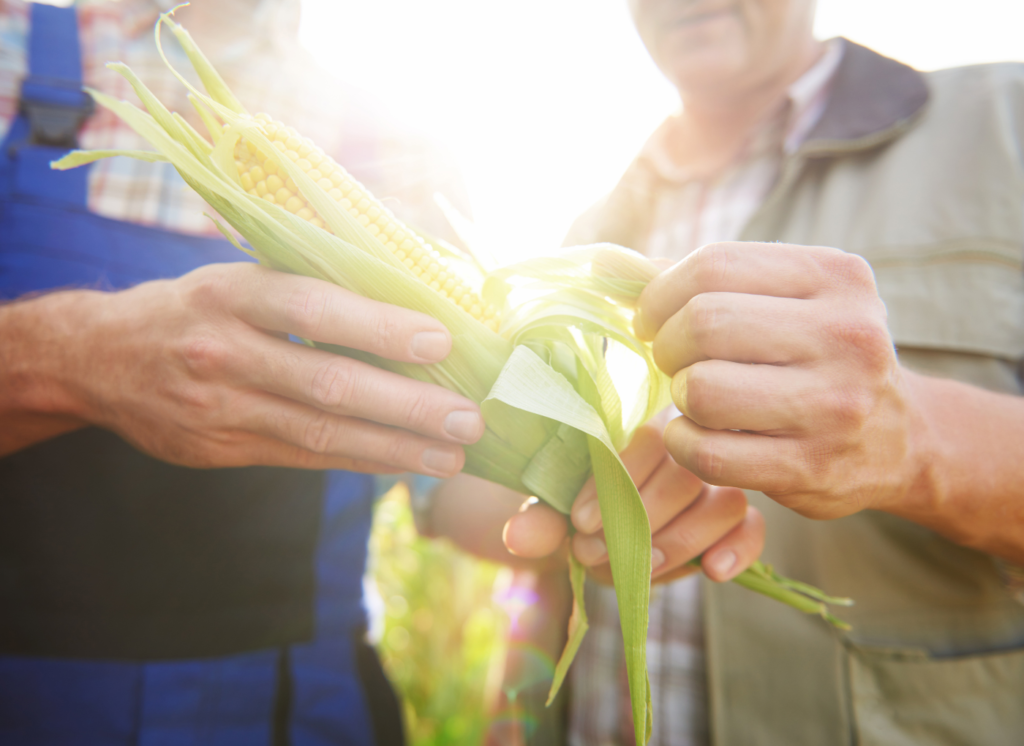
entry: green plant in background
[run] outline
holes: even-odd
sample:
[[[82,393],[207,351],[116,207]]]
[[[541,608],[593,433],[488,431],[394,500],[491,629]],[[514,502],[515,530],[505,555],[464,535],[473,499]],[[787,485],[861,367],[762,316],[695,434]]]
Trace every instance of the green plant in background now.
[[[490,721],[489,713],[497,687],[507,639],[508,617],[491,598],[500,567],[463,554],[448,543],[420,538],[413,524],[406,488],[400,484],[383,497],[377,508],[370,543],[370,573],[384,602],[384,626],[378,648],[387,672],[403,703],[410,746],[439,746],[475,744],[482,742]]]

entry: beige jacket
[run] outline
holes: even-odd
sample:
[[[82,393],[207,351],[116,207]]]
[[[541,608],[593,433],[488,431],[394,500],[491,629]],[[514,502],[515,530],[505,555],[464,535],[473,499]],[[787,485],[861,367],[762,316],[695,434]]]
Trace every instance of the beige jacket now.
[[[758,494],[750,495],[769,523],[765,559],[785,574],[858,601],[842,614],[855,629],[837,634],[822,622],[731,585],[705,584],[705,616],[713,741],[718,746],[825,746],[847,744],[898,746],[1024,744],[1024,608],[1006,592],[991,557],[956,545],[915,524],[872,511],[829,522],[807,521]],[[828,108],[803,146],[784,163],[780,180],[743,232],[742,239],[835,247],[864,256],[872,264],[901,362],[911,369],[1021,395],[1024,328],[1024,64],[985,65],[923,74],[850,43],[836,75]],[[612,241],[642,250],[659,181],[649,165],[638,159],[609,198],[575,226],[571,242]]]

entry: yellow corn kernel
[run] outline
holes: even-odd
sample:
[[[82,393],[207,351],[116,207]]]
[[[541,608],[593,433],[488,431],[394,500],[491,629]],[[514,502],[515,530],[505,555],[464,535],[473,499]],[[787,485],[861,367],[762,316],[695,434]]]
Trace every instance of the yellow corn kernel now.
[[[357,181],[310,141],[288,127],[264,114],[255,116],[274,148],[268,153],[242,138],[236,146],[235,157],[241,185],[248,192],[280,206],[317,227],[327,230],[324,220],[301,193],[298,186],[279,165],[286,156],[320,189],[351,216],[400,263],[441,297],[457,305],[493,331],[498,331],[499,323],[494,307],[486,303],[449,268],[447,261],[426,242],[398,220]]]

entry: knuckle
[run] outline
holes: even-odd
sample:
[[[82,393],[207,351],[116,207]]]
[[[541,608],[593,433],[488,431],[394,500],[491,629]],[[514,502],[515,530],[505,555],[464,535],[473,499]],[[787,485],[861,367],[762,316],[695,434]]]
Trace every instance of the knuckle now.
[[[323,455],[330,453],[337,437],[340,427],[339,421],[328,413],[318,412],[306,423],[301,440],[301,444],[304,449],[312,453]]]
[[[694,470],[707,481],[712,483],[716,480],[720,479],[724,471],[724,459],[713,438],[699,438],[693,447],[693,458]]]
[[[713,417],[715,396],[715,381],[713,376],[707,375],[706,366],[699,363],[690,367],[687,372],[685,394],[686,411],[688,416],[695,421],[706,426],[714,426],[708,421]]]
[[[672,542],[681,561],[685,561],[699,554],[705,547],[698,526],[694,525],[695,521],[681,521],[672,531]]]
[[[716,285],[727,279],[731,262],[731,248],[729,243],[723,242],[705,244],[696,253],[694,257],[695,264],[694,269],[699,285]]]
[[[381,448],[383,464],[406,466],[409,461],[409,445],[407,441],[407,437],[398,431],[394,431],[387,436]]]
[[[181,349],[181,357],[187,369],[195,375],[202,377],[207,377],[225,369],[230,357],[229,346],[222,337],[203,331],[192,334],[186,338]]]
[[[719,489],[716,497],[720,510],[729,518],[732,523],[739,523],[746,517],[747,511],[747,502],[746,497],[742,490],[736,489]]]
[[[188,298],[191,306],[207,310],[223,306],[225,298],[229,298],[232,291],[232,280],[230,272],[225,272],[221,266],[213,265],[196,270],[188,276],[188,281],[186,285]]]
[[[204,423],[208,423],[221,409],[221,400],[206,386],[191,382],[178,385],[172,394],[179,407],[187,413],[187,419],[202,426]]]
[[[412,426],[417,426],[421,427],[432,421],[434,409],[432,405],[432,399],[427,392],[417,390],[407,404],[405,408],[407,423]]]
[[[850,284],[857,286],[874,288],[874,275],[871,267],[867,260],[857,254],[847,253],[842,253],[838,260],[839,266],[842,273]]]
[[[852,351],[860,365],[868,372],[877,373],[888,371],[895,359],[895,349],[887,328],[882,320],[860,315],[838,321],[833,327],[833,336],[842,347]]]
[[[705,349],[710,341],[716,336],[720,324],[719,307],[713,296],[706,294],[700,294],[691,299],[687,304],[684,319],[686,323],[686,330],[698,348]]]
[[[329,293],[318,287],[312,287],[305,285],[288,293],[285,302],[284,314],[290,327],[289,331],[293,331],[300,336],[310,338],[316,338],[322,327],[330,306],[330,300]]]
[[[874,397],[868,392],[860,388],[841,390],[833,394],[829,407],[837,424],[844,428],[857,429],[868,420],[874,408]]]
[[[867,260],[856,254],[841,251],[837,249],[833,249],[818,255],[822,270],[830,283],[836,288],[840,290],[861,292],[869,290],[875,292],[875,282],[873,270]]]
[[[377,350],[390,350],[398,343],[399,339],[402,334],[404,326],[398,320],[388,313],[383,313],[375,319],[373,326],[373,332],[372,343]]]
[[[831,481],[831,476],[838,450],[834,444],[823,439],[815,439],[803,444],[801,457],[797,463],[791,467],[782,479],[780,484],[781,490],[789,494],[798,494],[810,491],[811,486],[827,484]]]
[[[353,368],[339,361],[331,360],[318,365],[314,372],[310,385],[310,392],[313,402],[318,406],[325,409],[344,409],[353,402],[358,400],[360,387],[358,374]]]

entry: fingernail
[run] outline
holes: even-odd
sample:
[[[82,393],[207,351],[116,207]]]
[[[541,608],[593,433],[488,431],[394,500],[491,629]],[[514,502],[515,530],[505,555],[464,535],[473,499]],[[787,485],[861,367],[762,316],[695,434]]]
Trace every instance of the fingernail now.
[[[448,450],[436,448],[431,448],[424,451],[421,458],[423,465],[426,470],[434,472],[444,476],[450,476],[454,474],[457,469],[458,463],[457,455]]]
[[[607,548],[605,543],[601,538],[593,536],[578,537],[575,543],[575,552],[577,557],[584,565],[591,566],[597,564],[607,556]]]
[[[426,362],[437,362],[445,358],[450,350],[450,340],[448,335],[442,332],[431,331],[429,332],[421,332],[414,335],[411,341],[410,348],[413,355]]]
[[[600,527],[600,518],[599,505],[596,499],[591,499],[584,502],[575,512],[573,523],[578,530],[584,533],[592,533]]]
[[[473,411],[453,411],[447,415],[444,421],[444,430],[449,436],[465,443],[472,443],[479,439],[483,432],[484,424],[480,415]]]
[[[665,555],[658,547],[652,548],[651,563],[652,573],[660,567],[665,561]]]
[[[716,553],[705,560],[708,569],[710,570],[721,579],[727,578],[729,574],[737,563],[737,556],[735,552],[731,550],[725,550]]]

